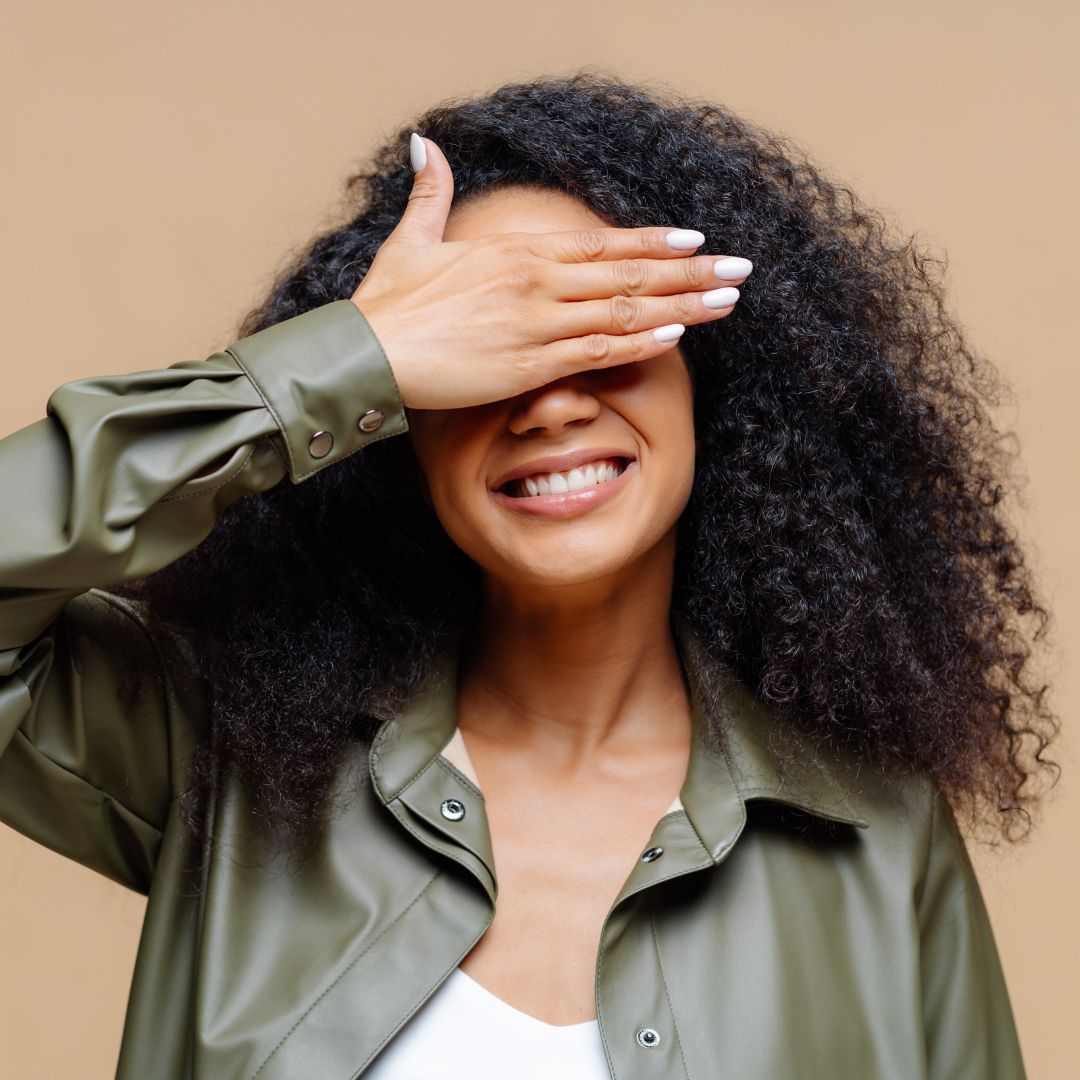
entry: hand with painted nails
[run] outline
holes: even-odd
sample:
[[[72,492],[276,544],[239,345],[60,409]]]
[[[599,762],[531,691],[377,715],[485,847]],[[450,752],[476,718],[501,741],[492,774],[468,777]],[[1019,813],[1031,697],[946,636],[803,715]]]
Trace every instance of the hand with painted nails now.
[[[460,241],[443,240],[455,188],[450,166],[437,144],[414,133],[410,144],[414,183],[405,212],[376,255],[364,279],[351,297],[381,342],[405,405],[417,409],[462,408],[511,397],[575,372],[649,359],[670,349],[688,325],[728,316],[740,295],[736,285],[753,270],[748,259],[692,254],[705,240],[699,231],[665,227],[597,228],[563,232],[512,232]]]

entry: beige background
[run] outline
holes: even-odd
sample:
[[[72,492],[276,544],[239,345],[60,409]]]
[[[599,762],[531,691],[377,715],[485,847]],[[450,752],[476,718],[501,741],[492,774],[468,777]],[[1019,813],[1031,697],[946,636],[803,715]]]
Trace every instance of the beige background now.
[[[796,139],[897,223],[948,253],[952,302],[975,342],[1006,371],[1017,395],[1000,419],[1019,433],[1030,481],[1018,512],[1056,621],[1051,673],[1066,730],[1053,755],[1066,771],[1030,845],[1000,857],[973,852],[1001,951],[1031,1077],[1074,1078],[1080,1039],[1075,1013],[1080,955],[1077,753],[1073,725],[1080,675],[1068,662],[1080,641],[1077,394],[1080,390],[1074,324],[1078,283],[1076,5],[1050,2],[909,3],[609,4],[556,0],[518,8],[502,3],[343,4],[100,0],[96,4],[6,4],[0,62],[5,164],[0,173],[6,351],[0,429],[4,434],[41,416],[50,390],[72,378],[160,367],[221,348],[289,250],[335,216],[341,181],[383,133],[443,97],[482,91],[513,78],[595,65],[719,101]],[[30,1080],[68,1076],[97,1080],[113,1076],[144,900],[0,827],[0,1040],[4,1075]]]

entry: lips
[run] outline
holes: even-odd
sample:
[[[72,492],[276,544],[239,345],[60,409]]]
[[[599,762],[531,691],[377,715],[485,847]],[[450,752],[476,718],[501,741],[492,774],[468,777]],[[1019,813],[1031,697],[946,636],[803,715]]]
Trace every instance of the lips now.
[[[518,497],[500,490],[493,490],[492,497],[496,503],[506,510],[524,519],[541,520],[563,520],[574,519],[594,511],[614,501],[637,478],[639,462],[635,459],[629,461],[621,473],[612,480],[561,493]]]
[[[624,448],[605,446],[580,448],[562,453],[536,458],[522,464],[498,477],[491,486],[491,490],[496,491],[503,489],[512,482],[539,473],[564,472],[581,465],[601,459],[612,458],[620,459],[625,464],[636,460],[636,455]]]

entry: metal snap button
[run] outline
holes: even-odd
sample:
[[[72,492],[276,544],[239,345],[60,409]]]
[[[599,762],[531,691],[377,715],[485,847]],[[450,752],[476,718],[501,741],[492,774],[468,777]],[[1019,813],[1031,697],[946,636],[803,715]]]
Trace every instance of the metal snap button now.
[[[460,821],[465,815],[465,805],[459,800],[452,798],[444,800],[441,804],[440,809],[443,816],[449,820],[454,821]]]
[[[649,1028],[643,1028],[638,1031],[636,1036],[638,1043],[644,1047],[651,1048],[659,1045],[660,1041],[660,1035],[655,1029]]]
[[[662,846],[654,846],[645,850],[645,851],[641,856],[641,861],[646,863],[654,861],[662,855],[664,850]]]
[[[384,419],[384,414],[382,410],[373,408],[366,411],[360,418],[358,422],[358,426],[359,430],[365,433],[371,433],[378,429],[381,425]]]
[[[333,445],[333,437],[331,433],[327,431],[318,431],[313,435],[309,441],[309,451],[311,455],[316,458],[323,458],[329,453]]]

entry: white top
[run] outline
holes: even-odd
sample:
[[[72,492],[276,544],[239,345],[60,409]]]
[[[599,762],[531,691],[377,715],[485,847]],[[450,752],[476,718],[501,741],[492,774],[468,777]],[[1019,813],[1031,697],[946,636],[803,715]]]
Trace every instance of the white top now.
[[[460,968],[455,968],[433,994],[391,1039],[364,1074],[364,1080],[501,1080],[511,1077],[518,1080],[611,1080],[596,1019],[569,1025],[553,1025],[518,1010],[486,989]]]

